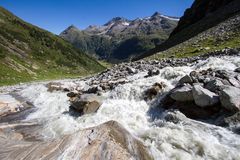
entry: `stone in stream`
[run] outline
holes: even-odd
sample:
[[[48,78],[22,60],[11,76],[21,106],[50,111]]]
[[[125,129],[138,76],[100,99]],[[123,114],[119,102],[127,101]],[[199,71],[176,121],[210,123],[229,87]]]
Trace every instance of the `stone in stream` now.
[[[240,111],[240,89],[235,87],[229,86],[224,86],[220,92],[220,100],[223,107],[227,110],[232,112],[236,112]]]
[[[239,67],[235,69],[234,72],[240,73],[240,67]]]
[[[49,92],[60,91],[68,92],[72,90],[73,90],[73,88],[65,86],[61,83],[59,82],[51,82],[47,84],[46,87],[47,87]]]
[[[192,90],[194,101],[199,107],[203,107],[204,109],[204,107],[213,106],[219,103],[219,96],[216,94],[204,88],[200,85],[194,85]]]
[[[127,67],[126,70],[127,70],[129,74],[133,74],[137,73],[136,69],[129,67]]]
[[[72,99],[70,99],[71,103],[71,108],[72,108],[78,112],[82,114],[88,114],[96,112],[102,104],[102,98],[93,94],[84,94],[79,97]]]
[[[184,86],[173,89],[173,90],[170,95],[170,97],[176,101],[180,101],[182,102],[189,101],[193,101],[192,86],[190,85],[184,85]]]
[[[234,114],[233,115],[220,117],[220,119],[217,119],[215,123],[217,125],[223,126],[226,127],[235,127],[239,126],[240,122],[240,112],[238,112]]]
[[[189,83],[189,84],[193,83],[193,79],[190,77],[192,76],[186,75],[179,80],[179,84]]]
[[[90,88],[86,91],[84,91],[84,93],[89,94],[96,94],[98,92],[99,88],[96,86]]]
[[[26,140],[23,133],[23,137],[17,136],[20,138],[10,139],[7,135],[1,134],[1,127],[0,130],[0,145],[5,147],[0,147],[0,159],[6,159],[10,160],[23,158],[27,160],[34,159],[75,159],[90,160],[94,159],[99,160],[125,160],[129,159],[146,160],[151,160],[153,159],[149,152],[147,148],[144,144],[129,133],[122,125],[115,121],[110,121],[95,127],[80,130],[75,133],[69,135],[65,135],[54,139],[47,139],[37,140],[33,139],[30,141]]]
[[[165,114],[167,115],[164,115],[164,119],[169,122],[172,122],[176,124],[182,121],[186,121],[187,120],[186,116],[182,113],[176,110],[172,110],[174,111],[169,111]]]
[[[110,87],[108,83],[101,83],[100,86],[102,89],[102,90],[106,91],[104,90],[110,90]]]
[[[61,91],[62,89],[61,85],[63,85],[61,83],[57,82],[51,82],[46,85],[48,89],[49,92],[57,91]]]
[[[155,83],[152,87],[145,91],[145,95],[146,99],[150,99],[151,100],[156,97],[159,92],[165,87],[167,86],[163,83],[161,82],[159,83]]]
[[[30,102],[26,101],[21,101],[21,102],[9,95],[5,95],[6,98],[1,100],[0,101],[0,121],[2,118],[3,117],[15,114],[31,108],[32,106],[32,104]]]
[[[161,74],[160,73],[160,71],[158,70],[153,70],[149,69],[148,72],[148,74],[144,77],[146,78],[151,77],[157,75]]]
[[[78,96],[79,93],[75,92],[70,92],[66,95],[71,98]]]

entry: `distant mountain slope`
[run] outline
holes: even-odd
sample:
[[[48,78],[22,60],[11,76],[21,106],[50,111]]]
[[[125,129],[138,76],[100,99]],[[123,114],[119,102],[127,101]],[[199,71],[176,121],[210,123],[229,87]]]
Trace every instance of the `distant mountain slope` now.
[[[221,0],[217,1],[213,0],[195,0],[191,8],[187,9],[183,17],[181,17],[178,25],[174,31],[171,34],[168,40],[163,43],[150,51],[145,53],[137,58],[135,59],[140,59],[154,54],[158,52],[160,52],[172,47],[190,39],[207,30],[232,17],[240,12],[240,1],[238,0]]]
[[[8,11],[1,7],[0,8],[0,76],[0,85],[10,84],[14,84],[20,82],[24,82],[32,80],[42,79],[59,78],[69,77],[78,75],[79,76],[97,72],[102,70],[103,68],[100,64],[93,59],[74,48],[72,45],[61,38],[48,32],[23,21]]]
[[[170,34],[176,26],[178,22],[177,18],[165,16],[157,12],[150,17],[140,19],[140,18],[133,20],[128,20],[124,18],[118,17],[114,18],[102,26],[90,26],[84,30],[80,30],[73,26],[68,27],[67,29],[60,34],[60,36],[72,43],[75,46],[85,51],[102,59],[114,60],[124,60],[149,50],[160,44],[167,39]]]

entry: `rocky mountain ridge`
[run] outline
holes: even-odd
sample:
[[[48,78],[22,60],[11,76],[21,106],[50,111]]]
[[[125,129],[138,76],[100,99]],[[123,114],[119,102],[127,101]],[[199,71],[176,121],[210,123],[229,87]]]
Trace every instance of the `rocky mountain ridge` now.
[[[166,40],[172,31],[176,26],[178,22],[178,18],[170,17],[162,15],[157,12],[149,17],[143,18],[139,18],[134,20],[130,20],[120,17],[114,18],[105,24],[101,26],[90,26],[84,30],[80,30],[73,26],[68,27],[67,29],[60,34],[60,36],[71,43],[76,47],[87,52],[91,55],[94,55],[102,59],[114,59],[121,60],[128,59],[137,54],[139,54],[152,48]]]
[[[170,21],[167,20],[177,21],[179,20],[178,18],[170,17],[162,15],[158,12],[157,12],[152,15],[152,16],[144,18],[138,18],[134,20],[130,20],[120,17],[116,17],[111,20],[102,26],[90,26],[84,30],[82,30],[91,35],[95,35],[95,34],[99,35],[103,35],[111,37],[114,37],[122,35],[122,36],[126,36],[126,34],[145,34],[147,35],[162,29],[166,31],[168,33],[172,31],[170,30],[171,26]]]

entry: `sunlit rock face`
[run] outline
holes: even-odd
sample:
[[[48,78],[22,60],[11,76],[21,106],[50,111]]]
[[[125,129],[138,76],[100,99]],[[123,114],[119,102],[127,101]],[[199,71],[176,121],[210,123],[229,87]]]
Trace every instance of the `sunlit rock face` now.
[[[208,17],[209,16],[211,16],[215,14],[215,17],[218,17],[217,13],[216,15],[215,13],[216,11],[221,10],[222,13],[221,14],[222,17],[219,16],[219,20],[221,18],[227,18],[230,16],[232,16],[232,14],[240,10],[240,6],[236,5],[240,3],[236,0],[217,0],[219,1],[213,0],[195,0],[193,4],[190,8],[186,10],[183,17],[181,17],[181,18],[178,25],[175,29],[171,35],[173,36],[174,35],[184,29],[201,20]],[[230,6],[232,7],[228,7],[228,5]]]
[[[110,121],[95,127],[82,130],[70,135],[63,136],[56,139],[47,140],[25,140],[24,134],[19,133],[11,131],[8,132],[4,130],[10,129],[17,128],[17,123],[14,127],[10,125],[8,126],[0,126],[1,128],[0,135],[1,133],[0,144],[5,147],[0,147],[0,155],[1,159],[43,159],[85,159],[110,160],[115,159],[124,160],[129,159],[148,160],[152,159],[151,155],[149,154],[147,149],[142,142],[133,137],[125,128],[118,123],[114,121]],[[8,137],[8,134],[11,134],[11,137]]]

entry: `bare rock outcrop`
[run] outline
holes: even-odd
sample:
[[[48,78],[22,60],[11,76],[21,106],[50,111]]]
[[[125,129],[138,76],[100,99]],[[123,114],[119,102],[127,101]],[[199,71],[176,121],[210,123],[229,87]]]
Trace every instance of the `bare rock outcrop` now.
[[[151,160],[152,158],[146,146],[143,145],[143,143],[134,137],[124,128],[118,123],[114,121],[110,121],[95,127],[81,130],[73,134],[49,140],[36,140],[28,141],[23,138],[20,134],[15,134],[19,138],[10,139],[4,135],[1,128],[0,132],[2,135],[0,138],[0,145],[3,147],[0,147],[0,159],[5,160],[13,160],[24,159],[28,160],[45,159],[71,159],[76,160],[80,159],[95,160],[111,160],[115,159],[122,160],[132,159],[141,160]]]

